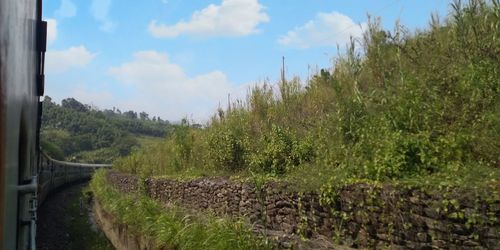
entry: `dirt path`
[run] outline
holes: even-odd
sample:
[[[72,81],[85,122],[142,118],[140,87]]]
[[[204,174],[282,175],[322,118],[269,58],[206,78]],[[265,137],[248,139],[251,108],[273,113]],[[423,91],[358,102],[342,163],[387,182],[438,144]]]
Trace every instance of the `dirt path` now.
[[[89,206],[82,201],[83,206],[81,210],[80,200],[83,200],[82,190],[88,183],[84,183],[71,186],[51,195],[44,203],[38,212],[37,235],[37,249],[43,250],[74,249],[113,249],[105,237],[101,233],[96,231],[89,219]]]

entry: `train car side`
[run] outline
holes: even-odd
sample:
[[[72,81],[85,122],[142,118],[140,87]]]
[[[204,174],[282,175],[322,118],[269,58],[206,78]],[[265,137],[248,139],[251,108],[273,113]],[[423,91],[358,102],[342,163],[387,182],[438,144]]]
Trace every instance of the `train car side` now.
[[[66,184],[83,179],[89,178],[95,169],[103,167],[109,168],[110,165],[79,164],[57,161],[39,153],[39,137],[41,106],[39,99],[43,94],[44,84],[44,61],[46,46],[46,23],[41,20],[42,14],[42,0],[0,0],[0,249],[35,249],[36,217],[36,209],[49,193]]]
[[[0,148],[1,189],[0,240],[0,248],[7,249],[27,249],[34,240],[33,231],[34,224],[32,208],[36,190],[35,179],[37,163],[37,121],[40,91],[43,87],[43,70],[40,63],[43,59],[41,52],[40,34],[43,24],[41,20],[41,0],[0,0],[0,107],[2,118],[0,122],[1,135]]]

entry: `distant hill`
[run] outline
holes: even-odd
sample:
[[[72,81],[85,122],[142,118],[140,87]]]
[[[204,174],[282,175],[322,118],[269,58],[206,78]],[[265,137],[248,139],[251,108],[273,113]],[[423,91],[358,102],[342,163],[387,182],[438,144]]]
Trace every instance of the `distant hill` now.
[[[158,140],[168,135],[172,127],[171,123],[158,117],[151,117],[144,112],[127,111],[123,112],[116,108],[100,110],[90,105],[84,104],[73,98],[64,99],[60,104],[54,103],[50,97],[46,96],[43,102],[41,137],[41,145],[44,151],[56,159],[84,162],[109,163],[118,157],[127,155],[133,150],[141,146]]]

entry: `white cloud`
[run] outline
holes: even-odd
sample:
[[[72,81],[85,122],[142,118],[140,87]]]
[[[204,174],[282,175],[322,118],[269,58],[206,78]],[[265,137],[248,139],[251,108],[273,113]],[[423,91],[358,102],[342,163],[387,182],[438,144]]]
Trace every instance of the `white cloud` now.
[[[46,51],[46,61],[45,65],[47,74],[56,74],[64,72],[72,68],[81,68],[87,65],[95,58],[96,54],[90,52],[83,46],[76,47],[71,47],[67,50],[53,51]]]
[[[342,45],[348,42],[351,36],[354,38],[358,38],[362,36],[363,32],[367,28],[367,23],[356,24],[351,18],[343,14],[336,12],[329,13],[318,13],[314,20],[309,21],[303,25],[294,29],[278,39],[278,43],[286,46],[303,49],[313,47]]]
[[[76,5],[71,1],[73,0],[62,0],[60,6],[55,12],[55,16],[59,18],[68,18],[73,17],[76,15],[77,11]]]
[[[51,44],[56,40],[57,36],[57,21],[54,19],[52,19],[48,18],[47,20],[46,18],[47,26],[47,43],[50,44]]]
[[[172,38],[183,34],[199,36],[223,36],[230,37],[245,36],[259,32],[257,27],[260,23],[269,22],[269,17],[264,11],[264,7],[256,0],[223,0],[220,6],[212,4],[203,9],[193,13],[189,21],[181,21],[173,25],[158,24],[155,20],[151,21],[149,25],[149,31],[154,37],[161,38]]]
[[[214,112],[220,102],[224,103],[227,97],[227,94],[239,90],[230,84],[225,74],[219,71],[213,71],[208,73],[195,76],[188,76],[180,66],[170,62],[168,55],[154,51],[142,51],[134,54],[133,60],[125,63],[117,67],[114,67],[109,70],[110,75],[123,84],[134,88],[134,96],[128,100],[127,104],[122,106],[136,110],[145,110],[149,113],[154,114],[158,114],[165,118],[172,120],[178,120],[187,115],[194,115],[193,119],[204,120],[210,117]]]
[[[92,0],[90,11],[95,20],[96,20],[101,23],[100,27],[99,27],[102,31],[109,32],[113,31],[117,24],[110,20],[109,16],[109,12],[112,2],[112,0]]]

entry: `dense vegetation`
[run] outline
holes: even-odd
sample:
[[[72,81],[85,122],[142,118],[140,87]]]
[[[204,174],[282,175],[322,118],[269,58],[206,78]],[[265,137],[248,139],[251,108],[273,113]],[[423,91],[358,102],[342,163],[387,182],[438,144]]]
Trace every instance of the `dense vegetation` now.
[[[110,163],[117,157],[127,155],[135,148],[154,139],[167,136],[172,126],[169,122],[155,117],[151,119],[147,113],[141,112],[138,117],[137,113],[133,111],[122,112],[118,109],[100,111],[96,108],[81,103],[73,98],[69,98],[62,100],[61,104],[54,103],[50,97],[46,96],[43,102],[41,137],[41,147],[51,156],[58,159],[65,159],[74,161],[87,162]]]
[[[249,224],[241,220],[234,220],[227,218],[218,218],[213,215],[197,215],[173,205],[166,209],[160,204],[140,192],[124,195],[107,183],[105,170],[99,170],[93,177],[89,188],[106,211],[116,216],[117,222],[128,226],[130,230],[155,241],[158,248],[165,247],[172,249],[272,249],[271,245],[262,238],[254,235]]]
[[[411,32],[398,24],[393,31],[383,31],[378,19],[372,19],[363,39],[351,41],[343,54],[338,56],[332,69],[321,70],[304,84],[298,79],[280,81],[276,86],[266,83],[252,88],[246,100],[234,102],[228,110],[220,110],[204,129],[194,128],[186,123],[176,128],[171,136],[161,144],[146,151],[140,151],[115,163],[116,168],[123,171],[145,175],[189,175],[224,174],[250,176],[269,176],[292,179],[310,185],[321,185],[339,180],[392,181],[416,180],[420,183],[436,180],[462,185],[464,181],[486,184],[499,179],[500,157],[500,28],[500,5],[495,1],[471,1],[466,5],[452,4],[453,11],[444,22],[433,15],[427,30]]]

